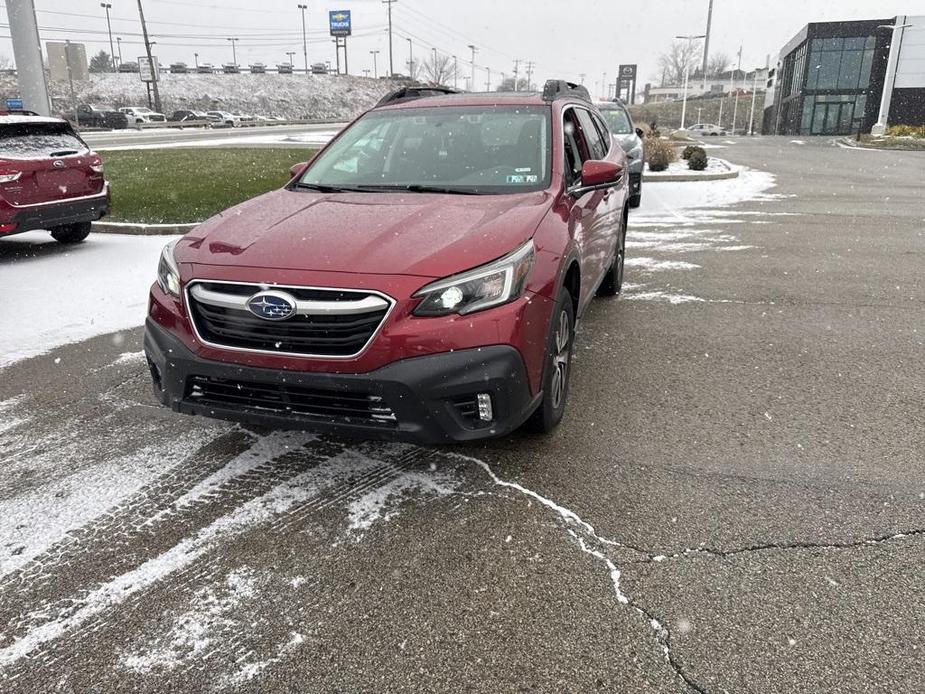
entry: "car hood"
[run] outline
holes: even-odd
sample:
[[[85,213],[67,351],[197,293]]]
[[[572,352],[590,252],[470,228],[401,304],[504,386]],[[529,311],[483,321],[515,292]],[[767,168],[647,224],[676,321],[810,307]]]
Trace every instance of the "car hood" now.
[[[442,277],[483,264],[510,252],[531,237],[553,201],[546,192],[512,195],[465,196],[436,194],[370,193],[348,193],[326,194],[282,189],[257,197],[214,216],[182,238],[175,251],[177,261],[181,263],[372,274],[411,275],[431,278]]]
[[[614,134],[613,137],[618,141],[625,152],[629,152],[640,143],[640,138],[634,133],[630,133],[628,134]]]

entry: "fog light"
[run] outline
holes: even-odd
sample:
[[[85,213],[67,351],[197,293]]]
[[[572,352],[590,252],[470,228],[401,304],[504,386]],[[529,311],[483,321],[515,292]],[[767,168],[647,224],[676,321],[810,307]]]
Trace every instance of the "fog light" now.
[[[489,393],[480,393],[476,395],[477,399],[478,409],[479,415],[479,419],[483,421],[491,421],[493,418],[493,411],[491,397]]]
[[[10,232],[15,230],[18,224],[12,223],[6,223],[4,224],[0,224],[0,233],[5,233]]]

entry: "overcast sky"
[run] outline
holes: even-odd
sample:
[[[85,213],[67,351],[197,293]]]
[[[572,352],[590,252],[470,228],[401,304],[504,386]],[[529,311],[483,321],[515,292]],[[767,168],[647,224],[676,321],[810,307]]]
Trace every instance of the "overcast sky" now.
[[[600,86],[604,72],[611,83],[619,63],[639,63],[641,85],[656,78],[658,57],[678,34],[703,34],[709,0],[661,0],[649,3],[636,0],[400,0],[393,7],[395,72],[406,71],[410,37],[416,58],[436,47],[442,53],[459,56],[461,74],[470,75],[468,43],[478,46],[476,84],[483,90],[489,67],[495,83],[503,70],[510,77],[516,58],[535,62],[535,82],[554,76],[577,81],[582,72],[589,87]],[[156,53],[163,64],[181,60],[192,65],[197,51],[200,62],[229,63],[233,55],[227,37],[238,37],[237,58],[240,65],[258,61],[271,65],[287,60],[286,51],[296,51],[295,65],[302,66],[301,17],[295,0],[142,0]],[[732,56],[743,46],[743,69],[764,65],[769,53],[773,64],[780,48],[807,22],[893,17],[898,14],[925,15],[925,0],[715,0],[711,52],[720,51]],[[373,67],[372,50],[379,50],[378,65],[380,75],[388,68],[387,7],[379,0],[301,1],[309,6],[307,17],[309,62],[334,61],[334,47],[327,30],[328,10],[351,9],[355,34],[348,42],[350,72],[355,75]],[[105,15],[99,0],[35,0],[42,39],[85,42],[88,54],[109,49]],[[122,58],[127,61],[143,54],[136,0],[111,0],[113,35],[122,37]],[[1,38],[0,55],[12,57],[10,38]],[[5,8],[0,15],[0,34],[9,37]]]

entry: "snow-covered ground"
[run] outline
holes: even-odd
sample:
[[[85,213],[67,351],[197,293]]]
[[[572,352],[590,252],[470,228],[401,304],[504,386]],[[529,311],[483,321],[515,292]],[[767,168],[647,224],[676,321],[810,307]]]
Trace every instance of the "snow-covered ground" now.
[[[141,325],[145,319],[148,289],[153,281],[161,248],[174,237],[156,236],[151,237],[99,234],[92,234],[86,242],[75,246],[61,246],[47,232],[35,231],[0,240],[0,313],[0,367],[21,359],[44,353],[58,346]]]
[[[170,142],[142,143],[133,142],[124,144],[118,143],[117,138],[113,138],[114,144],[94,145],[93,149],[97,151],[130,150],[156,149],[184,147],[214,147],[268,145],[321,147],[327,144],[340,131],[335,129],[298,133],[281,131],[271,128],[256,132],[252,135],[221,137],[215,137],[211,131],[209,136],[205,136],[199,139],[178,139]]]
[[[169,116],[175,109],[218,110],[291,118],[352,118],[370,107],[395,86],[391,81],[349,76],[314,75],[244,74],[233,75],[215,74],[211,75],[162,73],[159,84],[163,110]],[[55,108],[60,111],[69,110],[79,103],[100,103],[117,107],[145,105],[147,101],[146,88],[137,74],[97,73],[85,82],[75,82],[73,97],[67,82],[52,82],[49,86]],[[0,97],[18,95],[15,78],[0,75]]]

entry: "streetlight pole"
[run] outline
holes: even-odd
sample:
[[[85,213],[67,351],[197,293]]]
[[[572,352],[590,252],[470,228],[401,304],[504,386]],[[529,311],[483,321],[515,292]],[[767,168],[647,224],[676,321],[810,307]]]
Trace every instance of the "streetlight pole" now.
[[[871,135],[884,135],[888,126],[888,120],[893,88],[895,83],[900,44],[897,40],[896,32],[914,26],[911,24],[905,23],[893,25],[878,25],[877,29],[891,29],[890,51],[888,58],[884,83],[877,123],[872,127]]]
[[[476,67],[475,62],[475,57],[478,50],[474,44],[470,44],[467,46],[471,51],[471,78],[470,85],[473,90],[475,86],[475,71]]]
[[[288,56],[289,60],[289,65],[292,66],[294,59],[294,55],[297,53],[294,51],[287,51],[286,54]]]
[[[454,89],[458,87],[458,61],[457,56],[453,55],[453,75]]]
[[[231,43],[233,55],[233,64],[237,67],[236,52],[236,42],[240,40],[239,38],[226,38]]]
[[[704,38],[707,35],[690,35],[686,36],[675,36],[676,39],[688,40],[688,50],[685,56],[685,66],[681,125],[680,129],[684,130],[686,118],[686,111],[688,94],[688,90],[690,66],[693,48],[693,41]]]
[[[758,78],[758,70],[756,67],[754,74],[752,95],[749,119],[749,136],[754,136],[754,116]]]
[[[150,43],[143,11],[142,0],[137,0],[137,2],[145,47],[151,73],[151,83],[154,97],[155,111],[162,112],[158,83],[156,79],[157,72],[154,63],[151,49],[152,41]]]
[[[394,75],[393,54],[392,31],[392,4],[396,3],[399,0],[382,0],[382,3],[387,5],[388,9],[388,22],[389,44],[389,76]]]
[[[119,59],[119,63],[121,67],[122,62],[121,43],[122,40],[121,37],[116,37],[117,47]]]
[[[380,52],[379,50],[371,50],[370,53],[373,57],[374,65],[373,73],[375,79],[378,79],[377,64],[377,57]]]
[[[194,52],[194,64],[198,72],[199,63],[198,65],[198,52]]]
[[[306,26],[306,18],[305,13],[308,8],[307,4],[302,4],[300,3],[297,5],[301,12],[303,43],[303,51],[305,70],[306,77],[309,73],[308,66],[307,49]]]
[[[733,73],[733,77],[734,105],[732,123],[732,127],[730,131],[731,135],[735,135],[735,130],[737,122],[738,92],[737,88],[734,86],[735,82],[735,76],[741,69],[742,45],[738,52],[738,62],[737,67]]]
[[[491,91],[491,69],[490,67],[486,67],[487,76],[486,87],[486,91],[489,92]]]
[[[713,8],[713,0],[709,0],[708,14],[707,21],[703,54],[702,67],[702,89],[704,92],[707,90],[706,83],[707,78],[708,56],[710,41],[711,28]]]
[[[111,27],[110,15],[111,3],[100,3],[101,8],[105,9],[107,21],[107,25],[110,47],[110,64],[114,72],[115,70],[115,54],[113,44],[113,39]]]
[[[407,39],[409,46],[409,59],[408,64],[409,76],[412,80],[416,77],[414,75],[413,46],[411,37]]]

